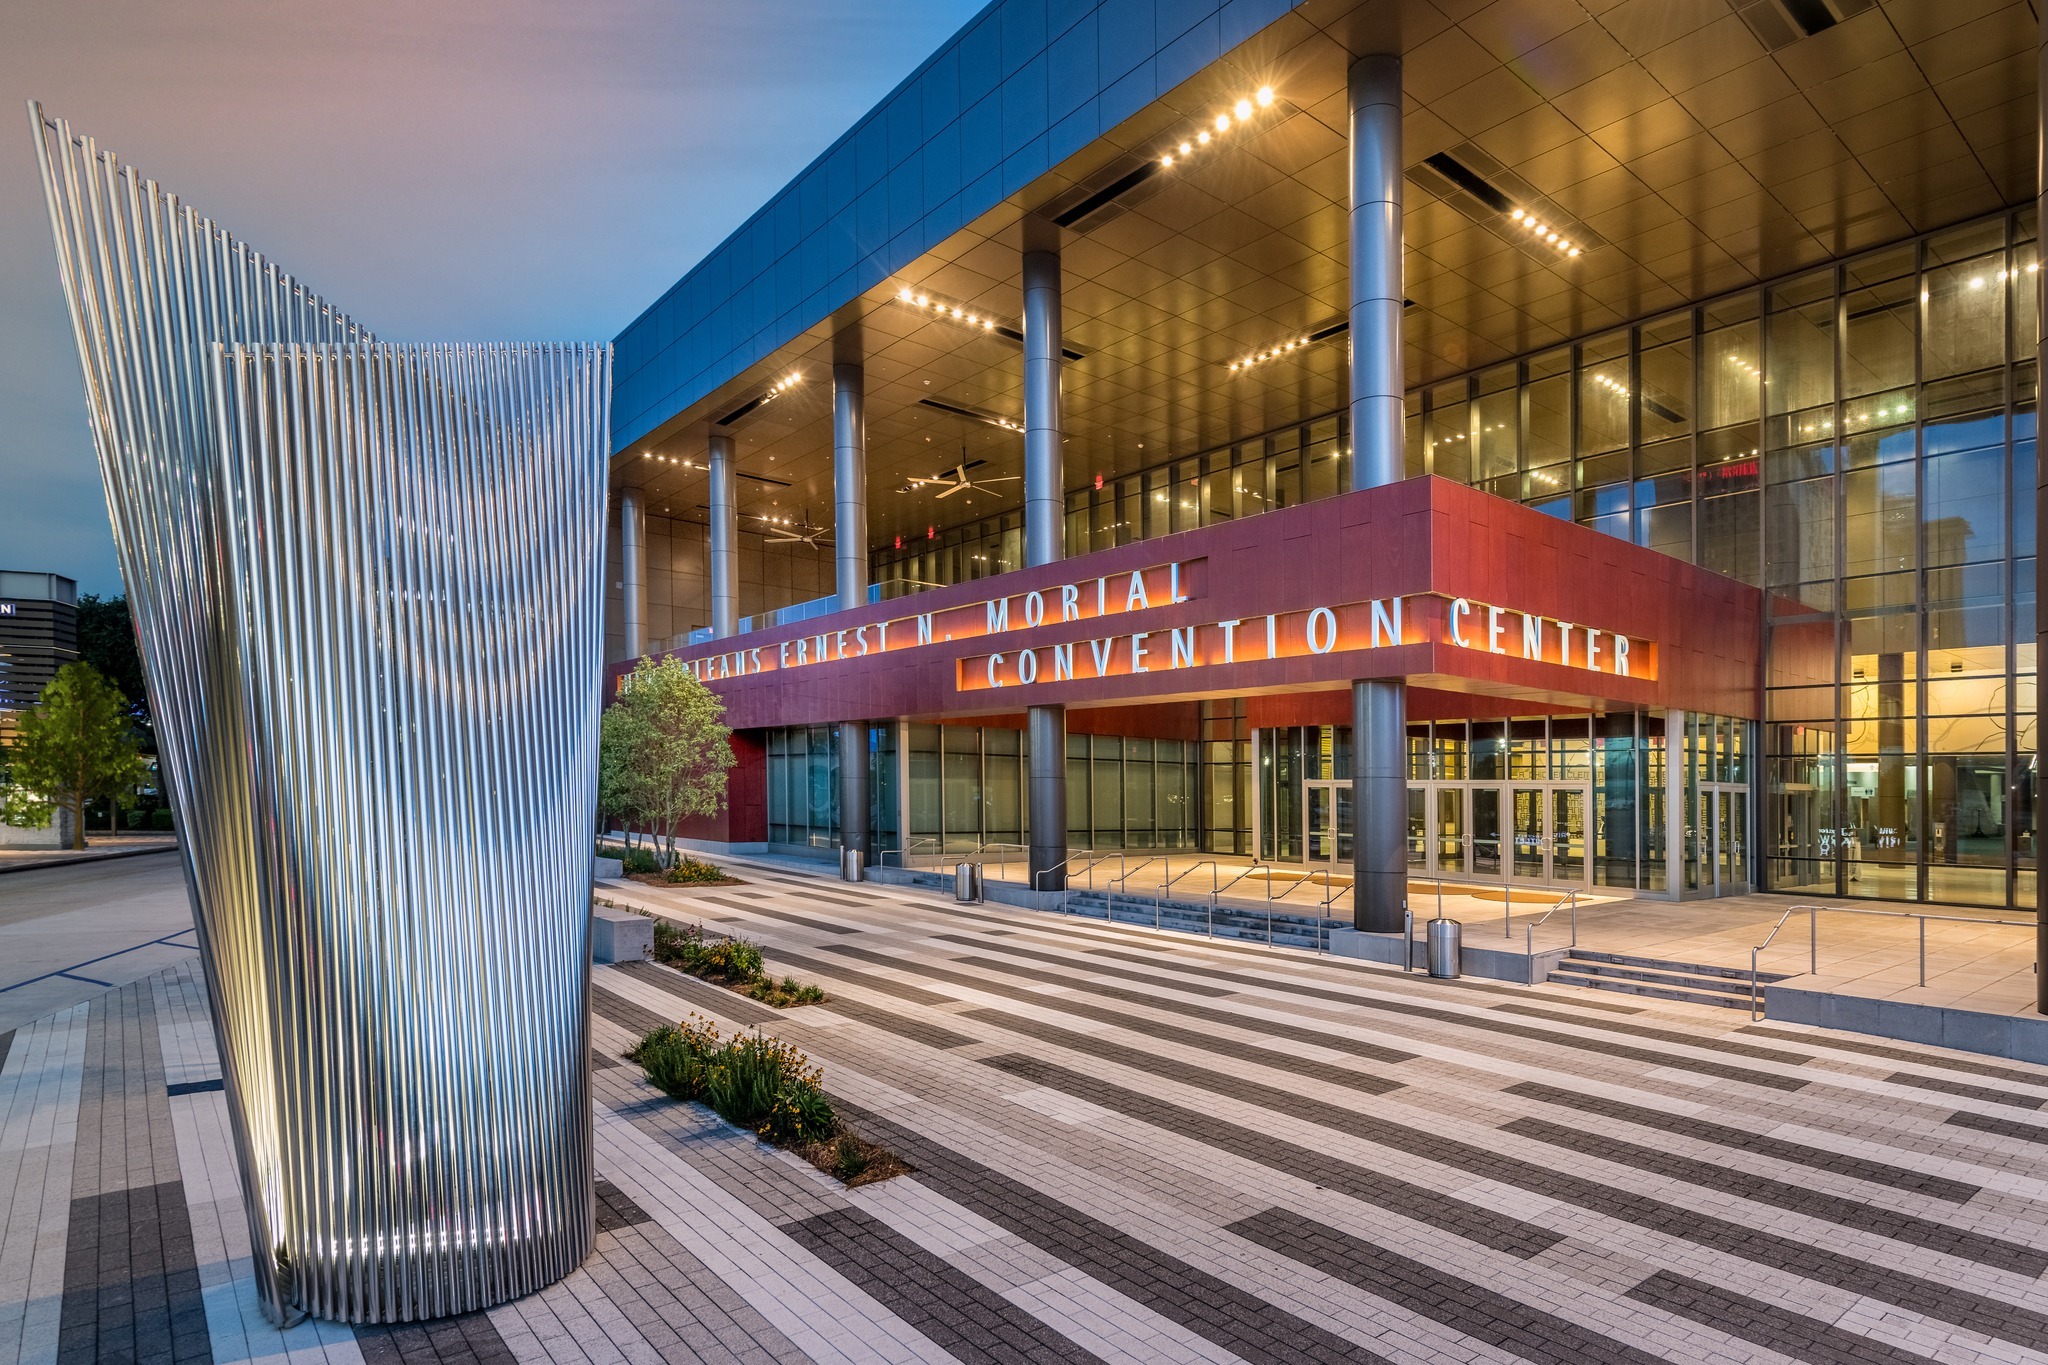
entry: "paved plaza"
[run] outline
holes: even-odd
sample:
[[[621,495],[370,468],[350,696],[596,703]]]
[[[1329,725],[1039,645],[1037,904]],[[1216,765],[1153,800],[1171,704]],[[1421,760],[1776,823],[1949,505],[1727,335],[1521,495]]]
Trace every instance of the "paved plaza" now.
[[[1295,952],[1201,942],[734,862],[746,885],[686,892],[613,883],[604,895],[765,943],[771,969],[823,984],[829,1003],[780,1013],[646,962],[597,969],[594,1015],[599,1237],[585,1267],[548,1291],[468,1318],[400,1328],[268,1327],[257,1312],[218,1063],[194,955],[20,1025],[0,1041],[0,1361],[1399,1361],[2048,1361],[2048,1069],[1747,1020],[1738,1012],[1632,1002],[1568,988],[1439,981]],[[812,1054],[841,1110],[915,1172],[854,1190],[647,1086],[619,1056],[647,1027],[694,1012],[787,1037]]]

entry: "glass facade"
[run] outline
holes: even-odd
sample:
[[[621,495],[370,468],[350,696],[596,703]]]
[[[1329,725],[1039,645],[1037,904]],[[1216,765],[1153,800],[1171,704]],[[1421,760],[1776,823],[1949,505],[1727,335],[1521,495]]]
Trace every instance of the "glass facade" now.
[[[964,852],[1001,845],[1020,846],[1028,839],[1029,734],[1014,728],[919,724],[903,725],[908,740],[899,762],[897,725],[869,726],[871,828],[876,852],[904,847],[898,832],[899,789],[912,852]],[[1069,842],[1074,849],[1185,849],[1198,846],[1200,781],[1199,746],[1189,741],[1128,736],[1069,735],[1067,754]],[[839,840],[839,762],[835,728],[827,726],[768,730],[769,842],[821,849],[837,848]]]
[[[1661,713],[1618,713],[1411,724],[1408,733],[1408,862],[1415,876],[1524,882],[1664,893],[1677,886],[1684,895],[1724,894],[1752,889],[1754,873],[1750,827],[1750,760],[1755,726],[1740,719],[1686,714],[1678,789],[1668,786],[1666,718]],[[1261,730],[1259,737],[1259,857],[1272,862],[1349,862],[1351,730],[1325,726]],[[1684,821],[1675,831],[1666,824],[1674,801],[1682,803]],[[1676,872],[1667,854],[1673,837],[1680,841]]]
[[[774,843],[818,849],[837,849],[840,840],[839,753],[837,726],[776,728],[765,732],[767,756],[768,840]],[[899,786],[896,727],[891,724],[868,725],[870,830],[875,852],[899,847]]]
[[[1738,781],[1686,792],[1686,883],[1713,884],[1724,859],[1704,841],[1742,809],[1771,890],[2026,907],[2034,903],[2035,697],[2035,228],[2030,211],[1987,218],[1471,373],[1408,395],[1408,470],[1457,480],[1762,587],[1767,595],[1765,716],[1755,792],[1736,802]],[[1066,550],[1075,555],[1331,495],[1349,486],[1344,417],[1336,412],[1069,493]],[[877,576],[911,589],[1020,568],[1020,514],[1008,513],[878,557]]]

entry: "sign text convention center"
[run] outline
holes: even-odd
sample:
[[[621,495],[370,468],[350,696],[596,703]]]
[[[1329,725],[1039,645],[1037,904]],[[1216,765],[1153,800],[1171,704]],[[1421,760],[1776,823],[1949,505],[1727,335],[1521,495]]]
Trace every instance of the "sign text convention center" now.
[[[1462,6],[1271,0],[999,1],[986,9],[622,333],[617,345],[608,657],[673,654],[724,698],[738,756],[729,812],[688,832],[711,842],[883,858],[1010,848],[1011,879],[1053,890],[1091,854],[1210,856],[1354,877],[1358,927],[1397,930],[1413,877],[1686,898],[1750,891],[2030,908],[2036,896],[2037,23],[2025,2],[1885,5],[1866,0]]]

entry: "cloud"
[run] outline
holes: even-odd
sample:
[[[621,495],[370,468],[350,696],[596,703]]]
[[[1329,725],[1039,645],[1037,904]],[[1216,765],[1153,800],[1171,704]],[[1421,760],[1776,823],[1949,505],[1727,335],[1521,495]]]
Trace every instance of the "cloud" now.
[[[16,103],[35,98],[256,245],[385,338],[404,340],[609,339],[921,62],[980,6],[972,0],[582,0],[373,0],[325,5],[259,0],[74,0],[0,7],[0,90]],[[25,117],[11,142],[0,136],[0,490],[0,567],[72,574],[87,591],[120,590],[85,422],[76,356],[55,282],[48,231]]]

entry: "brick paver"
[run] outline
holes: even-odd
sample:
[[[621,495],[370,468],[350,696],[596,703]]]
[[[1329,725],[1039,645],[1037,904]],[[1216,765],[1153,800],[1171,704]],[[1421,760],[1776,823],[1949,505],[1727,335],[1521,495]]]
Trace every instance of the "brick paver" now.
[[[823,985],[829,1002],[784,1013],[648,963],[599,968],[592,979],[598,1238],[585,1266],[545,1292],[454,1321],[367,1329],[307,1322],[280,1333],[257,1312],[224,1090],[198,970],[189,960],[0,1039],[0,1362],[96,1358],[308,1362],[968,1361],[1745,1362],[2048,1361],[2048,1069],[1554,988],[1442,981],[1296,952],[1240,947],[829,880],[792,864],[733,860],[746,885],[708,893],[616,887],[611,897],[763,942],[771,969]],[[701,1109],[668,1101],[619,1058],[647,1028],[692,1013],[786,1037],[810,1053],[847,1117],[912,1163],[913,1174],[853,1190]]]

